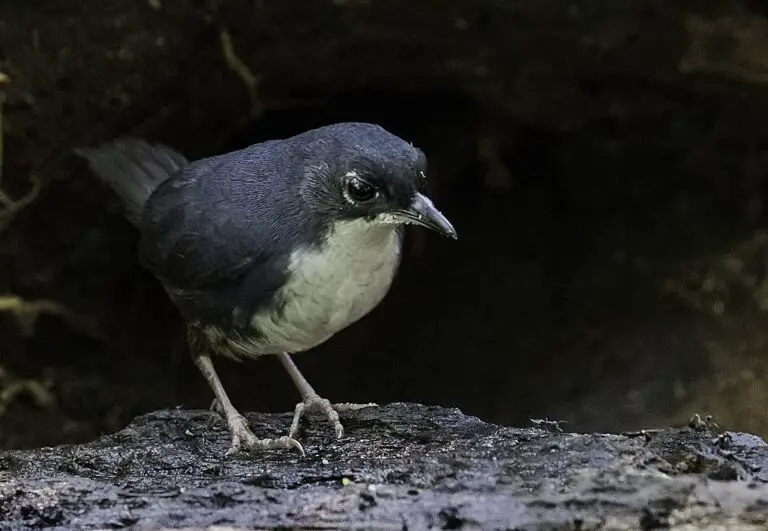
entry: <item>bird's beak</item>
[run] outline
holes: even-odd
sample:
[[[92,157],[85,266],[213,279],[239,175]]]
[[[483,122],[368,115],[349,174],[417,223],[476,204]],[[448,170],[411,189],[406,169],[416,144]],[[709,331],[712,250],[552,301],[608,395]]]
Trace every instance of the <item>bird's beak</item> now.
[[[411,222],[425,227],[435,231],[442,235],[453,239],[457,239],[457,234],[453,226],[443,214],[437,209],[429,198],[420,193],[416,193],[413,201],[408,208],[397,212],[397,216]]]

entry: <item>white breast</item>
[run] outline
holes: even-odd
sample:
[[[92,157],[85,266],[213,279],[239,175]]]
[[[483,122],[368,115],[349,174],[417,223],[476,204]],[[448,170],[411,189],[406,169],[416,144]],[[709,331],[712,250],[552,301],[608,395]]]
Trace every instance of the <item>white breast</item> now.
[[[392,224],[374,224],[361,220],[339,222],[330,234],[326,243],[318,249],[301,249],[293,253],[288,270],[293,273],[279,294],[286,303],[279,313],[264,312],[253,315],[252,324],[261,332],[261,336],[249,345],[250,355],[269,354],[281,352],[300,352],[316,346],[364,316],[377,306],[389,290],[400,261],[401,237]]]

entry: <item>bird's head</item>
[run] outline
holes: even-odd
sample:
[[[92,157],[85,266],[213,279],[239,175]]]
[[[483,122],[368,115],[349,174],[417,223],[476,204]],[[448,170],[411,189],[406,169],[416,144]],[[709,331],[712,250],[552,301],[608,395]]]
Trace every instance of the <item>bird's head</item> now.
[[[301,184],[301,194],[315,209],[337,220],[361,220],[374,225],[417,224],[433,230],[445,236],[456,239],[456,232],[452,225],[434,205],[425,193],[427,172],[425,155],[422,151],[377,125],[362,123],[340,123],[313,130],[303,135],[306,142],[303,148],[304,175]]]

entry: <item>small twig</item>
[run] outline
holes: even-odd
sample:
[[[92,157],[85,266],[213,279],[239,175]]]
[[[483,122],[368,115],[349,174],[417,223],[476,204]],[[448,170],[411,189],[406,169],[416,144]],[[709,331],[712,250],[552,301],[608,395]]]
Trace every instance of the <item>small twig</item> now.
[[[223,56],[228,66],[241,80],[247,89],[251,103],[250,118],[254,119],[260,116],[264,110],[258,93],[259,85],[261,80],[259,76],[254,75],[250,69],[238,56],[235,51],[231,36],[228,30],[222,29],[219,33]]]
[[[38,407],[45,408],[49,407],[55,403],[55,398],[51,391],[52,383],[49,379],[42,381],[31,379],[17,379],[4,370],[0,369],[0,380],[8,380],[8,382],[0,382],[0,417],[6,412],[8,406],[19,396],[24,393],[30,395]]]
[[[24,334],[28,336],[32,334],[38,317],[42,314],[54,315],[69,318],[71,317],[71,312],[64,306],[56,302],[48,300],[36,300],[30,301],[14,295],[4,295],[0,297],[0,312],[12,313]]]
[[[14,200],[7,196],[4,192],[0,191],[0,204],[5,210],[5,214],[7,218],[11,218],[28,206],[37,198],[42,187],[42,184],[36,176],[32,176],[30,179],[32,186],[28,193],[16,200]],[[4,223],[0,221],[0,232],[3,227]]]
[[[10,313],[15,319],[23,334],[27,337],[31,336],[35,329],[36,322],[41,315],[50,315],[59,317],[75,330],[97,340],[106,341],[106,339],[91,320],[84,316],[76,314],[65,306],[57,302],[45,299],[33,300],[27,300],[15,295],[0,295],[0,313]]]
[[[47,313],[62,315],[69,313],[64,306],[52,301],[46,300],[28,301],[14,295],[4,295],[0,297],[0,312],[24,312]]]
[[[76,313],[60,303],[46,299],[30,300],[11,294],[0,295],[0,313],[10,313],[15,319],[23,334],[27,337],[31,336],[34,331],[37,320],[41,315],[50,315],[59,317],[74,330],[98,341],[108,342],[108,338],[102,333],[91,318]]]

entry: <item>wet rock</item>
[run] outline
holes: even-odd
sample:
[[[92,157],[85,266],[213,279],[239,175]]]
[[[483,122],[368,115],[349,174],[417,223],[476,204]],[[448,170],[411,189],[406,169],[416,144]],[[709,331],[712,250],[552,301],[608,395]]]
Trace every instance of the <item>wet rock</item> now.
[[[530,429],[491,425],[454,409],[398,403],[343,414],[347,435],[334,441],[324,420],[317,418],[305,423],[301,436],[308,456],[283,451],[225,457],[230,440],[224,422],[209,411],[161,410],[137,418],[127,428],[87,444],[0,453],[0,530],[52,528],[97,529],[230,526],[235,528],[280,527],[406,529],[656,529],[690,525],[703,530],[715,525],[740,525],[741,530],[768,524],[768,444],[749,434],[673,428],[626,434],[568,434],[540,423]],[[288,429],[290,414],[251,414],[247,415],[256,434],[275,437]]]

